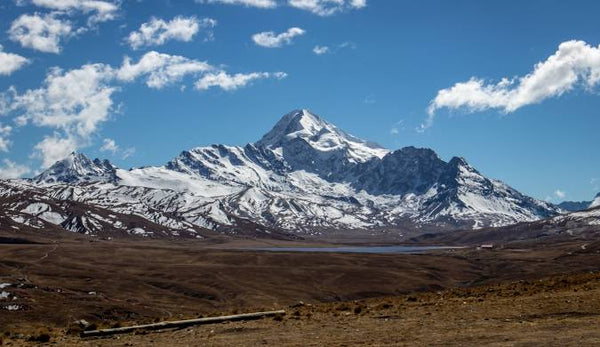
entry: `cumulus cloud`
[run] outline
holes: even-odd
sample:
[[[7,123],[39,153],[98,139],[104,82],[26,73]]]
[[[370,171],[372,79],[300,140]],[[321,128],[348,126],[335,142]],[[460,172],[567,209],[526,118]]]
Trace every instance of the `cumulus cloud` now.
[[[72,35],[72,30],[71,23],[67,20],[58,19],[54,14],[47,14],[42,16],[38,14],[29,15],[25,13],[13,21],[9,30],[9,36],[11,40],[18,42],[24,47],[48,53],[60,53],[61,49],[60,42]]]
[[[21,94],[13,90],[9,106],[5,112],[18,112],[21,126],[31,122],[35,126],[54,128],[57,132],[46,138],[35,146],[36,152],[35,156],[41,158],[45,167],[82,146],[89,144],[90,138],[109,117],[113,104],[111,96],[118,89],[110,84],[114,74],[112,67],[102,64],[89,64],[77,69],[66,71],[56,68],[51,71],[40,88],[28,90]]]
[[[263,47],[272,48],[282,47],[285,43],[288,45],[292,43],[293,38],[302,35],[306,32],[302,29],[297,27],[292,27],[285,32],[278,34],[272,31],[257,33],[252,36],[252,40],[258,45]]]
[[[321,55],[325,54],[329,52],[329,47],[325,46],[320,46],[318,45],[313,48],[313,53],[317,55]]]
[[[70,70],[66,72],[57,68],[53,69],[46,78],[41,88],[29,90],[22,94],[14,96],[12,108],[21,110],[27,119],[37,125],[52,127],[63,130],[68,133],[85,137],[96,131],[99,124],[107,120],[112,104],[111,96],[117,88],[108,85],[113,75],[112,67],[102,64],[88,64],[76,69]]]
[[[67,12],[81,12],[87,14],[92,14],[89,19],[90,24],[111,20],[115,18],[119,8],[120,1],[115,2],[98,0],[31,0],[32,3],[37,6],[53,10]]]
[[[0,75],[4,75],[7,76],[18,70],[30,62],[27,58],[26,58],[16,54],[3,52],[3,48],[0,44]]]
[[[490,109],[498,109],[505,113],[511,113],[524,106],[540,103],[546,99],[560,96],[580,86],[589,91],[600,83],[600,47],[591,46],[583,41],[572,40],[561,43],[556,52],[545,60],[536,64],[531,72],[525,76],[512,78],[502,78],[498,83],[488,83],[482,79],[474,77],[465,82],[460,82],[451,87],[439,91],[434,99],[430,102],[427,120],[421,125],[420,131],[432,126],[436,111],[442,108],[455,109],[463,109],[469,112],[483,111]]]
[[[274,0],[196,0],[197,3],[216,3],[232,5],[241,5],[249,7],[264,8],[274,8],[277,6],[277,2]]]
[[[112,152],[113,154],[117,152],[119,149],[119,147],[113,139],[112,139],[107,138],[103,139],[103,144],[100,148],[100,151],[105,152]]]
[[[195,17],[188,17],[178,16],[167,22],[163,19],[151,18],[149,22],[143,23],[140,27],[138,31],[131,32],[126,40],[133,49],[138,49],[145,46],[152,46],[161,45],[170,40],[175,40],[187,42],[191,41],[201,28],[209,30],[207,38],[212,38],[212,33],[210,30],[215,27],[217,23],[215,19],[207,18],[199,19]]]
[[[195,83],[195,88],[199,90],[206,90],[212,87],[218,87],[224,90],[229,91],[235,90],[246,85],[254,80],[270,78],[282,79],[288,76],[286,73],[280,72],[273,73],[263,72],[257,72],[246,74],[237,73],[239,74],[230,75],[222,71],[217,73],[210,73],[205,75]]]
[[[30,168],[24,165],[20,165],[8,159],[4,159],[3,164],[0,168],[0,178],[7,179],[11,179],[18,178],[22,177],[30,172]]]
[[[555,196],[560,199],[564,199],[566,197],[566,193],[563,191],[559,189],[557,189],[554,193]]]
[[[285,73],[254,72],[243,74],[230,74],[207,63],[180,56],[164,54],[152,51],[145,54],[137,63],[133,63],[127,56],[120,67],[114,67],[104,64],[89,64],[67,71],[57,68],[51,69],[40,87],[36,89],[30,89],[21,93],[12,87],[6,92],[0,94],[0,116],[12,115],[17,126],[33,125],[52,129],[53,133],[34,146],[33,157],[41,159],[43,167],[47,167],[76,150],[90,145],[95,135],[115,111],[112,96],[126,83],[142,79],[151,88],[161,88],[179,81],[188,75],[199,78],[196,83],[196,89],[207,89],[217,87],[230,91],[244,86],[257,79],[273,78],[280,79],[287,77]],[[7,151],[11,142],[6,138],[13,128],[0,126],[0,151]],[[101,150],[117,152],[119,148],[112,139],[104,139]],[[134,149],[127,149],[122,152],[123,157],[133,154]]]
[[[146,83],[151,88],[159,89],[178,81],[187,75],[194,75],[200,73],[214,70],[215,68],[206,62],[194,60],[185,57],[160,53],[153,51],[147,53],[136,63],[132,63],[130,58],[126,57],[122,65],[118,71],[117,76],[120,80],[129,82],[134,80],[141,76],[147,76]]]
[[[51,136],[46,137],[34,147],[35,151],[33,157],[42,159],[42,167],[45,168],[49,167],[58,161],[63,159],[83,145],[72,135],[63,136],[57,133],[56,133]]]
[[[295,0],[289,0],[288,2],[289,6],[303,10],[305,10],[320,16],[328,16],[350,9],[360,9],[366,7],[366,0]]]

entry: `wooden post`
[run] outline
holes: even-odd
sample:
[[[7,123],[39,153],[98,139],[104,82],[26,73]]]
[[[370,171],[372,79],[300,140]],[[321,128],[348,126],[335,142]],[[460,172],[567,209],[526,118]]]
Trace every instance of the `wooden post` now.
[[[131,332],[137,330],[144,329],[154,330],[172,328],[178,328],[196,325],[211,324],[229,321],[238,321],[259,319],[265,317],[285,314],[285,310],[280,310],[276,311],[270,311],[224,316],[200,318],[196,319],[173,321],[165,321],[157,323],[115,328],[83,331],[81,335],[83,337],[96,336],[111,335]]]

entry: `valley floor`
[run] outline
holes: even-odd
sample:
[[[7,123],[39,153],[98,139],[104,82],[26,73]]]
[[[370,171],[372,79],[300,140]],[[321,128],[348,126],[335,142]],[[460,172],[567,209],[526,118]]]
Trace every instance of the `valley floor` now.
[[[46,328],[50,341],[63,345],[290,345],[356,345],[469,344],[512,345],[529,344],[576,345],[600,343],[600,243],[582,241],[517,244],[502,249],[488,250],[465,249],[436,251],[420,255],[301,253],[272,253],[223,249],[223,244],[122,241],[97,241],[64,239],[56,243],[38,244],[0,244],[0,283],[11,283],[1,290],[9,293],[8,299],[0,299],[0,331],[4,345],[22,345],[45,336]],[[75,334],[78,328],[74,321],[83,319],[103,327],[265,310],[286,309],[286,316],[249,322],[227,323],[160,332],[130,334],[104,338],[82,339]],[[9,304],[18,309],[8,311]]]

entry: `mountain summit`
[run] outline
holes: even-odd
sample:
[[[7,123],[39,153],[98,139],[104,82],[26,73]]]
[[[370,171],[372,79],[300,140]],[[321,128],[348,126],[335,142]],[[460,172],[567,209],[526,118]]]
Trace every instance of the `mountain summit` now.
[[[360,139],[345,132],[316,115],[305,109],[300,110],[295,110],[287,114],[266,134],[254,145],[277,151],[290,151],[298,147],[294,147],[294,143],[305,143],[316,152],[322,155],[333,154],[341,154],[342,157],[351,162],[360,163],[365,162],[373,158],[381,158],[386,155],[389,151],[375,143]]]
[[[460,156],[444,162],[432,149],[407,147],[392,151],[349,134],[307,110],[296,110],[287,114],[266,134],[259,141],[242,146],[227,146],[218,144],[186,150],[163,166],[125,170],[117,169],[108,161],[90,160],[82,154],[73,153],[30,181],[44,196],[70,199],[109,211],[109,217],[79,216],[74,230],[86,229],[85,225],[95,225],[94,234],[111,228],[106,221],[121,214],[137,216],[147,221],[146,225],[158,225],[153,232],[171,235],[195,234],[207,229],[228,233],[257,232],[295,232],[311,234],[345,230],[396,231],[403,234],[418,232],[505,225],[544,218],[559,212],[554,206],[527,196],[499,181],[487,178]],[[78,194],[71,194],[69,188],[76,185]],[[115,220],[113,227],[123,226]],[[16,185],[20,190],[26,185]]]
[[[57,162],[40,174],[32,179],[38,183],[61,183],[76,184],[103,181],[101,182],[111,182],[116,180],[116,167],[107,160],[102,161],[98,159],[92,161],[88,157],[81,153],[72,152],[69,156]]]

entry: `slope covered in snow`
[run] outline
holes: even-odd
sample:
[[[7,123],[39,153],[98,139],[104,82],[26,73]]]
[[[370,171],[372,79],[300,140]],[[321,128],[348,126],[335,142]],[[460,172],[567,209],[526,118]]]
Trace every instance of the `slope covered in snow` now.
[[[595,198],[591,203],[589,206],[589,208],[600,207],[600,193],[598,193]]]
[[[99,159],[91,160],[83,154],[73,152],[67,157],[55,163],[49,168],[37,176],[33,178],[33,181],[39,183],[55,183],[59,182],[72,184],[76,184],[86,182],[96,182],[100,181],[107,182],[112,182],[116,180],[115,173],[116,167],[111,164],[108,160],[100,161]]]
[[[499,181],[486,178],[460,157],[445,162],[433,150],[408,147],[391,152],[375,144],[352,136],[306,110],[297,110],[286,115],[258,142],[240,146],[213,145],[186,150],[163,166],[124,170],[115,168],[109,161],[90,160],[82,154],[73,153],[30,181],[16,180],[3,182],[0,194],[11,201],[12,197],[36,192],[63,207],[43,210],[42,205],[31,205],[9,213],[22,223],[51,222],[73,231],[92,230],[93,234],[109,229],[130,230],[137,235],[200,235],[203,230],[232,233],[250,230],[254,233],[298,232],[316,234],[334,230],[409,231],[498,226],[549,217],[558,212],[553,206],[526,196]],[[72,202],[100,211],[90,215],[69,212],[64,202]],[[134,216],[148,222],[126,223],[121,216]]]

